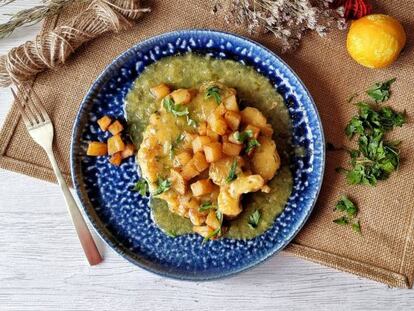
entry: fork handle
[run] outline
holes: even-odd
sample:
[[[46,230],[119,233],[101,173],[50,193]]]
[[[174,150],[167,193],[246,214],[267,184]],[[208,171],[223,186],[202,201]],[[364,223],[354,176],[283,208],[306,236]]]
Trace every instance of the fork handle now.
[[[59,186],[60,186],[66,202],[67,208],[71,217],[72,221],[74,225],[79,239],[85,254],[90,265],[94,265],[98,264],[103,260],[99,252],[91,234],[78,207],[76,202],[73,197],[69,189],[66,184],[59,168],[52,150],[45,150],[52,165],[53,170],[57,178]]]

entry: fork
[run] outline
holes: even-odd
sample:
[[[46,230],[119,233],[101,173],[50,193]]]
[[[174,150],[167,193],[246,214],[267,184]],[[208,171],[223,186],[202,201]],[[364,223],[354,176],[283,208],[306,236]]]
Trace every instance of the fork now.
[[[72,195],[64,180],[55,158],[52,147],[53,143],[54,130],[53,125],[46,111],[42,105],[40,99],[33,89],[29,92],[34,96],[31,97],[24,85],[17,86],[18,91],[17,96],[12,87],[11,91],[19,109],[23,120],[26,127],[33,140],[44,149],[49,159],[56,177],[65,199],[68,210],[85,254],[90,265],[95,265],[100,263],[102,259],[90,232]]]

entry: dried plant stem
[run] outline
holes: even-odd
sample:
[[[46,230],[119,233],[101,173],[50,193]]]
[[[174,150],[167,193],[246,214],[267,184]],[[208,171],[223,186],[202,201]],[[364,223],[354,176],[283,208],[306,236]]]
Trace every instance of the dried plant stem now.
[[[276,37],[282,41],[282,51],[294,50],[298,46],[304,32],[309,30],[317,32],[321,36],[325,34],[329,29],[334,27],[343,28],[346,24],[339,11],[329,8],[333,0],[214,0],[213,12],[219,13],[223,13],[227,22],[246,27],[250,33],[272,32]]]
[[[69,4],[76,2],[90,2],[90,0],[48,0],[50,1],[43,0],[44,4],[39,5],[29,9],[25,9],[18,12],[11,16],[11,18],[6,23],[0,24],[0,39],[8,36],[14,32],[18,28],[25,25],[30,25],[35,24],[39,22],[45,18],[49,16],[57,14],[62,9]],[[5,0],[0,2],[1,6],[4,6],[16,0]]]
[[[37,36],[33,41],[29,41],[22,45],[13,49],[6,55],[0,56],[0,87],[6,87],[13,83],[20,84],[33,78],[33,76],[49,68],[54,68],[64,63],[67,58],[81,45],[109,31],[118,32],[133,26],[131,22],[138,19],[145,12],[149,12],[150,9],[141,7],[141,0],[93,0],[85,10],[71,20],[68,24],[59,26],[53,30]]]

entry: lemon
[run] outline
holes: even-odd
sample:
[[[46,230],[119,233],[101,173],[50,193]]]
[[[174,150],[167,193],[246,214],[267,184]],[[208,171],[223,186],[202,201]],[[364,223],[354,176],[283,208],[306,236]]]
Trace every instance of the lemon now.
[[[382,14],[373,14],[364,17],[352,22],[347,38],[347,49],[349,54],[355,61],[364,66],[371,68],[383,68],[388,66],[397,59],[406,42],[406,34],[403,27],[398,20],[390,16]]]

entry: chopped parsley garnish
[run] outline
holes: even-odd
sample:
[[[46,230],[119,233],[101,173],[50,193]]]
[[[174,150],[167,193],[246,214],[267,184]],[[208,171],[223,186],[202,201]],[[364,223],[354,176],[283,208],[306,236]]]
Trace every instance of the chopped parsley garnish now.
[[[345,226],[351,224],[351,227],[354,232],[361,233],[361,230],[360,221],[354,218],[358,215],[358,209],[357,207],[350,199],[343,195],[337,203],[334,210],[346,213],[346,215],[344,215],[332,221],[337,224]]]
[[[344,216],[341,217],[334,220],[332,221],[335,223],[341,225],[347,225],[349,224],[349,220],[348,217]]]
[[[215,207],[212,203],[211,201],[206,201],[201,204],[199,208],[199,212],[203,212],[208,210],[211,209],[215,208]]]
[[[178,237],[177,236],[177,235],[175,231],[165,231],[166,235],[172,238]]]
[[[356,216],[358,212],[358,208],[356,206],[350,199],[343,195],[342,195],[340,199],[337,203],[335,207],[336,212],[337,211],[346,212],[346,214],[350,217],[354,217]]]
[[[187,116],[187,124],[192,127],[196,128],[197,127],[197,123],[196,121],[192,119]]]
[[[357,233],[361,234],[361,229],[360,222],[358,219],[356,222],[352,224],[352,230]]]
[[[385,134],[397,127],[401,127],[406,121],[406,117],[405,113],[397,112],[390,107],[386,106],[382,107],[371,105],[365,102],[360,102],[356,104],[358,107],[358,114],[351,119],[345,129],[345,132],[350,140],[357,135],[358,148],[347,150],[350,156],[351,169],[347,169],[341,168],[337,171],[345,172],[347,180],[349,184],[362,184],[376,186],[378,181],[387,179],[391,173],[398,169],[400,161],[399,148],[398,149],[399,142],[393,142],[385,139]],[[369,89],[372,91],[369,95],[379,102],[388,100],[390,93],[390,85],[396,80],[393,79],[383,83],[377,83],[374,88]]]
[[[220,104],[221,102],[220,88],[216,86],[212,86],[212,87],[207,88],[206,94],[206,98],[208,98],[213,97],[217,104]]]
[[[204,238],[203,243],[205,243],[215,237],[221,234],[221,227],[218,228],[213,231],[208,235]]]
[[[253,149],[260,146],[260,144],[256,139],[252,139],[247,142],[247,145],[245,151],[246,153],[250,153]]]
[[[396,82],[396,78],[394,78],[387,81],[383,82],[376,83],[365,92],[373,99],[377,102],[383,102],[389,99],[389,98],[391,94],[390,88],[392,83]]]
[[[137,192],[142,196],[147,196],[148,192],[148,185],[146,181],[147,180],[141,179],[137,181],[133,189],[133,190]]]
[[[171,181],[167,180],[169,179],[164,179],[160,178],[158,180],[158,187],[154,193],[154,195],[158,195],[169,190],[171,186]]]
[[[233,135],[236,140],[240,142],[244,142],[247,139],[253,137],[253,133],[252,130],[247,130],[240,133],[239,131],[234,132],[234,134]]]
[[[232,162],[229,173],[226,179],[226,182],[229,183],[236,179],[237,177],[236,172],[237,168],[237,164],[238,164],[236,159]]]
[[[175,150],[178,146],[185,138],[185,134],[184,133],[180,133],[182,134],[178,135],[176,139],[172,142],[170,147],[170,151],[169,156],[170,154],[170,159],[173,159],[175,154]]]
[[[250,215],[249,219],[248,224],[252,229],[256,229],[259,223],[261,216],[261,215],[259,211],[260,210],[256,210]]]
[[[167,111],[171,113],[176,117],[188,115],[189,113],[188,108],[181,104],[176,104],[172,98],[170,97],[165,97],[163,100],[163,105],[166,110]]]

